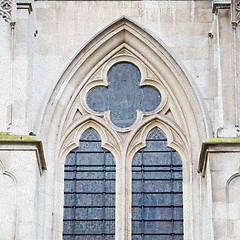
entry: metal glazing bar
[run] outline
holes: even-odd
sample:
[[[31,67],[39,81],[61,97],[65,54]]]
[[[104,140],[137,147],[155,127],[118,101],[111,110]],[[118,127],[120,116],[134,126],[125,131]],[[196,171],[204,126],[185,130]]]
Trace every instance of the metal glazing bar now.
[[[141,199],[141,224],[142,222],[141,227],[141,232],[144,233],[144,223],[143,218],[144,220],[144,183],[143,179],[144,177],[144,164],[143,151],[141,151],[141,158],[142,162],[141,169],[141,179],[142,177],[141,181],[142,179],[141,184],[142,188]],[[144,240],[144,235],[143,236],[142,234],[141,239]]]
[[[103,150],[95,151],[79,151],[75,150],[74,153],[80,154],[78,153],[82,154],[81,153],[91,154],[100,153],[104,153],[104,151]],[[110,153],[109,151],[108,153]]]
[[[158,169],[160,170],[145,170],[144,168],[144,172],[171,172],[171,169],[167,170],[163,169],[165,170]],[[182,170],[172,170],[172,172],[182,172]],[[141,170],[134,170],[131,172],[141,172]]]
[[[93,164],[89,165],[88,163],[88,165],[84,164],[70,165],[69,164],[67,165],[66,163],[65,167],[75,167],[73,166],[80,167],[103,167],[104,164]],[[115,165],[107,165],[107,167],[115,167]]]
[[[168,235],[169,236],[170,234],[170,236],[174,235],[179,236],[183,236],[183,233],[143,233],[145,235],[161,235],[159,236]],[[132,235],[142,235],[142,233],[136,233],[132,233]]]
[[[67,170],[64,172],[95,172],[93,173],[98,172],[102,172],[102,170]],[[115,170],[106,170],[106,172],[115,172]]]
[[[144,207],[149,208],[171,208],[172,207],[177,208],[181,208],[184,206],[182,205],[157,205],[153,206],[143,205]],[[142,206],[131,206],[134,208],[140,207]]]
[[[168,165],[166,164],[154,164],[152,165],[146,164],[143,165],[145,167],[170,167],[169,163]],[[141,167],[142,165],[139,165],[135,164],[137,165],[132,165],[132,167]],[[174,165],[174,164],[171,166],[176,167],[182,167],[182,165]]]
[[[103,208],[102,204],[101,206],[93,205],[89,206],[85,205],[87,206],[64,206],[64,208]],[[106,204],[105,208],[115,208],[114,204],[113,206],[107,206]]]
[[[107,235],[115,235],[115,233],[73,233],[75,234],[69,233],[64,233],[63,236],[84,236],[82,235],[87,236],[85,235],[90,236],[91,235],[98,236],[99,235],[100,236],[104,234]]]
[[[93,222],[91,221],[96,222],[109,221],[113,221],[116,219],[105,219],[107,218],[103,219],[104,218],[100,219],[80,219],[75,218],[71,219],[63,219],[63,221],[69,221],[67,222],[76,221],[80,221],[78,222],[82,221],[86,221]]]
[[[73,194],[101,194],[104,192],[79,192],[75,191],[77,192],[64,192],[64,194],[70,194],[68,195]],[[115,192],[105,192],[105,194],[115,194]]]
[[[98,179],[94,179],[80,178],[75,178],[77,179],[72,178],[68,178],[64,180],[69,181],[74,181],[72,180],[77,181],[115,181],[115,179],[108,178],[106,179],[107,178],[103,179],[105,178]]]
[[[171,153],[171,166],[170,164],[171,170],[171,205],[172,205],[173,205],[173,193],[172,195],[173,187],[173,182],[172,178],[173,172],[173,168],[172,163],[173,165],[172,156],[172,151]],[[171,233],[172,231],[172,240],[174,240],[174,234],[173,236],[174,230],[174,220],[173,222],[174,214],[174,208],[171,206],[171,215],[172,221],[170,222],[172,222],[171,226],[172,230]]]
[[[144,192],[146,194],[172,194],[170,193],[175,194],[181,194],[184,192],[180,191],[173,192],[169,191],[164,191],[166,192]],[[142,192],[132,192],[132,194],[141,194]]]
[[[79,142],[79,143],[86,142],[100,142],[101,144],[101,140],[83,140],[82,138]],[[74,150],[73,149],[73,151],[74,151]]]
[[[102,230],[104,234],[105,232],[105,220],[106,222],[105,215],[105,200],[106,184],[106,171],[105,173],[106,167],[106,159],[105,148],[104,150],[104,159],[103,170],[104,178],[103,187],[104,191],[103,196],[103,209],[102,207],[103,213],[103,226]],[[105,237],[103,233],[103,240],[105,240]]]
[[[183,219],[140,219],[142,220],[136,219],[132,219],[132,221],[139,222],[139,221],[150,222],[173,222],[171,221],[176,222],[183,222]]]
[[[148,179],[148,178],[143,179],[139,178],[135,179],[131,179],[134,181],[142,181],[140,180],[147,181],[171,181],[172,180],[177,181],[181,181],[184,179],[174,178],[170,178],[166,179],[162,178],[161,179],[151,178]],[[71,178],[70,180],[72,180]]]

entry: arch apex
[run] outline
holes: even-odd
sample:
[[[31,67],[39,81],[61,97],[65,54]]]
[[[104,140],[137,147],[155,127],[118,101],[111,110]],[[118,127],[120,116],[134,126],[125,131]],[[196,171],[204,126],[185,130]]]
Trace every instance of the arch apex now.
[[[193,80],[181,62],[176,58],[171,50],[157,37],[145,28],[127,16],[123,15],[109,24],[85,43],[70,61],[58,81],[53,91],[46,107],[42,122],[40,124],[40,131],[43,138],[48,138],[49,130],[53,125],[57,126],[54,131],[60,133],[59,136],[63,134],[69,112],[74,104],[81,91],[91,78],[102,66],[108,62],[124,47],[128,46],[134,56],[152,71],[160,80],[167,93],[175,102],[176,110],[177,108],[182,119],[182,127],[185,132],[187,138],[196,143],[196,136],[198,136],[199,144],[211,134],[211,126],[208,121],[210,119],[196,87]]]

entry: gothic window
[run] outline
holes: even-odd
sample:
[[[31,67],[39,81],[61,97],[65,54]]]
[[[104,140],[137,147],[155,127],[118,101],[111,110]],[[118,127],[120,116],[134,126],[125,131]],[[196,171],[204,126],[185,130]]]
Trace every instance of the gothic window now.
[[[94,130],[90,129],[84,134],[80,140],[78,148],[70,152],[65,162],[64,191],[64,213],[63,240],[101,240],[99,239],[112,240],[116,237],[114,235],[115,227],[115,162],[111,153],[101,147],[101,141],[98,135]]]
[[[115,239],[115,227],[118,232],[121,226],[115,226],[115,200],[117,215],[120,220],[126,225],[127,239],[131,238],[130,229],[132,224],[132,240],[183,240],[183,213],[182,190],[182,167],[181,160],[177,152],[167,147],[167,140],[164,134],[156,128],[151,131],[146,140],[146,147],[136,153],[133,159],[125,157],[135,153],[122,154],[123,149],[130,149],[145,140],[134,138],[137,142],[131,144],[131,132],[141,124],[145,117],[157,116],[161,108],[161,104],[166,102],[165,96],[157,84],[152,84],[156,80],[142,79],[141,73],[144,68],[130,62],[119,61],[114,63],[106,68],[105,75],[101,78],[91,79],[90,84],[85,86],[82,91],[81,100],[85,99],[82,106],[86,113],[101,120],[100,128],[106,138],[103,142],[112,141],[104,147],[111,146],[114,151],[117,164],[125,163],[124,167],[117,166],[119,170],[116,176],[118,182],[127,182],[123,190],[123,196],[131,195],[131,178],[125,177],[131,175],[130,163],[132,160],[132,221],[130,225],[130,212],[119,211],[120,201],[126,201],[125,206],[131,207],[130,198],[115,199],[115,163],[114,159],[111,153],[101,147],[101,141],[97,133],[90,128],[80,139],[79,147],[69,153],[65,165],[64,194],[65,198],[64,209],[63,240],[111,240]],[[119,191],[120,184],[117,185]],[[125,217],[125,213],[129,218]]]
[[[132,240],[171,240],[173,239],[178,240],[183,239],[183,223],[182,188],[182,166],[180,156],[175,152],[167,147],[167,140],[163,133],[157,129],[153,129],[148,136],[145,148],[136,153],[132,163]]]

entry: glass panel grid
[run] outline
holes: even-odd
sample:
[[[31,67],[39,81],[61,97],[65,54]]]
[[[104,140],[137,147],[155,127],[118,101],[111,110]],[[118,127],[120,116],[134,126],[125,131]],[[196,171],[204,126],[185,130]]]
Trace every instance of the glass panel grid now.
[[[146,148],[138,152],[133,159],[132,170],[132,240],[140,240],[155,239],[162,240],[183,239],[183,216],[182,193],[182,166],[180,156],[173,150],[167,148],[167,141],[165,137],[158,129],[154,129],[147,137]]]
[[[84,239],[89,240],[93,239],[110,240],[114,240],[115,230],[115,163],[112,154],[108,151],[101,148],[101,142],[96,132],[90,129],[82,137],[78,148],[70,152],[65,163],[64,194],[64,201],[63,240],[72,239],[70,240]]]

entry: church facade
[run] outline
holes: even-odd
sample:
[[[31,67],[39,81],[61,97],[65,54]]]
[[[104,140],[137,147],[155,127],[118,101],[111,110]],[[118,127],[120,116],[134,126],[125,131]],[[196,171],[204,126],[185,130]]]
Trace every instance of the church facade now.
[[[239,125],[240,101],[239,73],[240,65],[240,0],[150,1],[80,1],[0,0],[0,188],[0,240],[45,240],[96,239],[137,240],[142,239],[232,240],[239,239],[240,229],[240,133]]]

